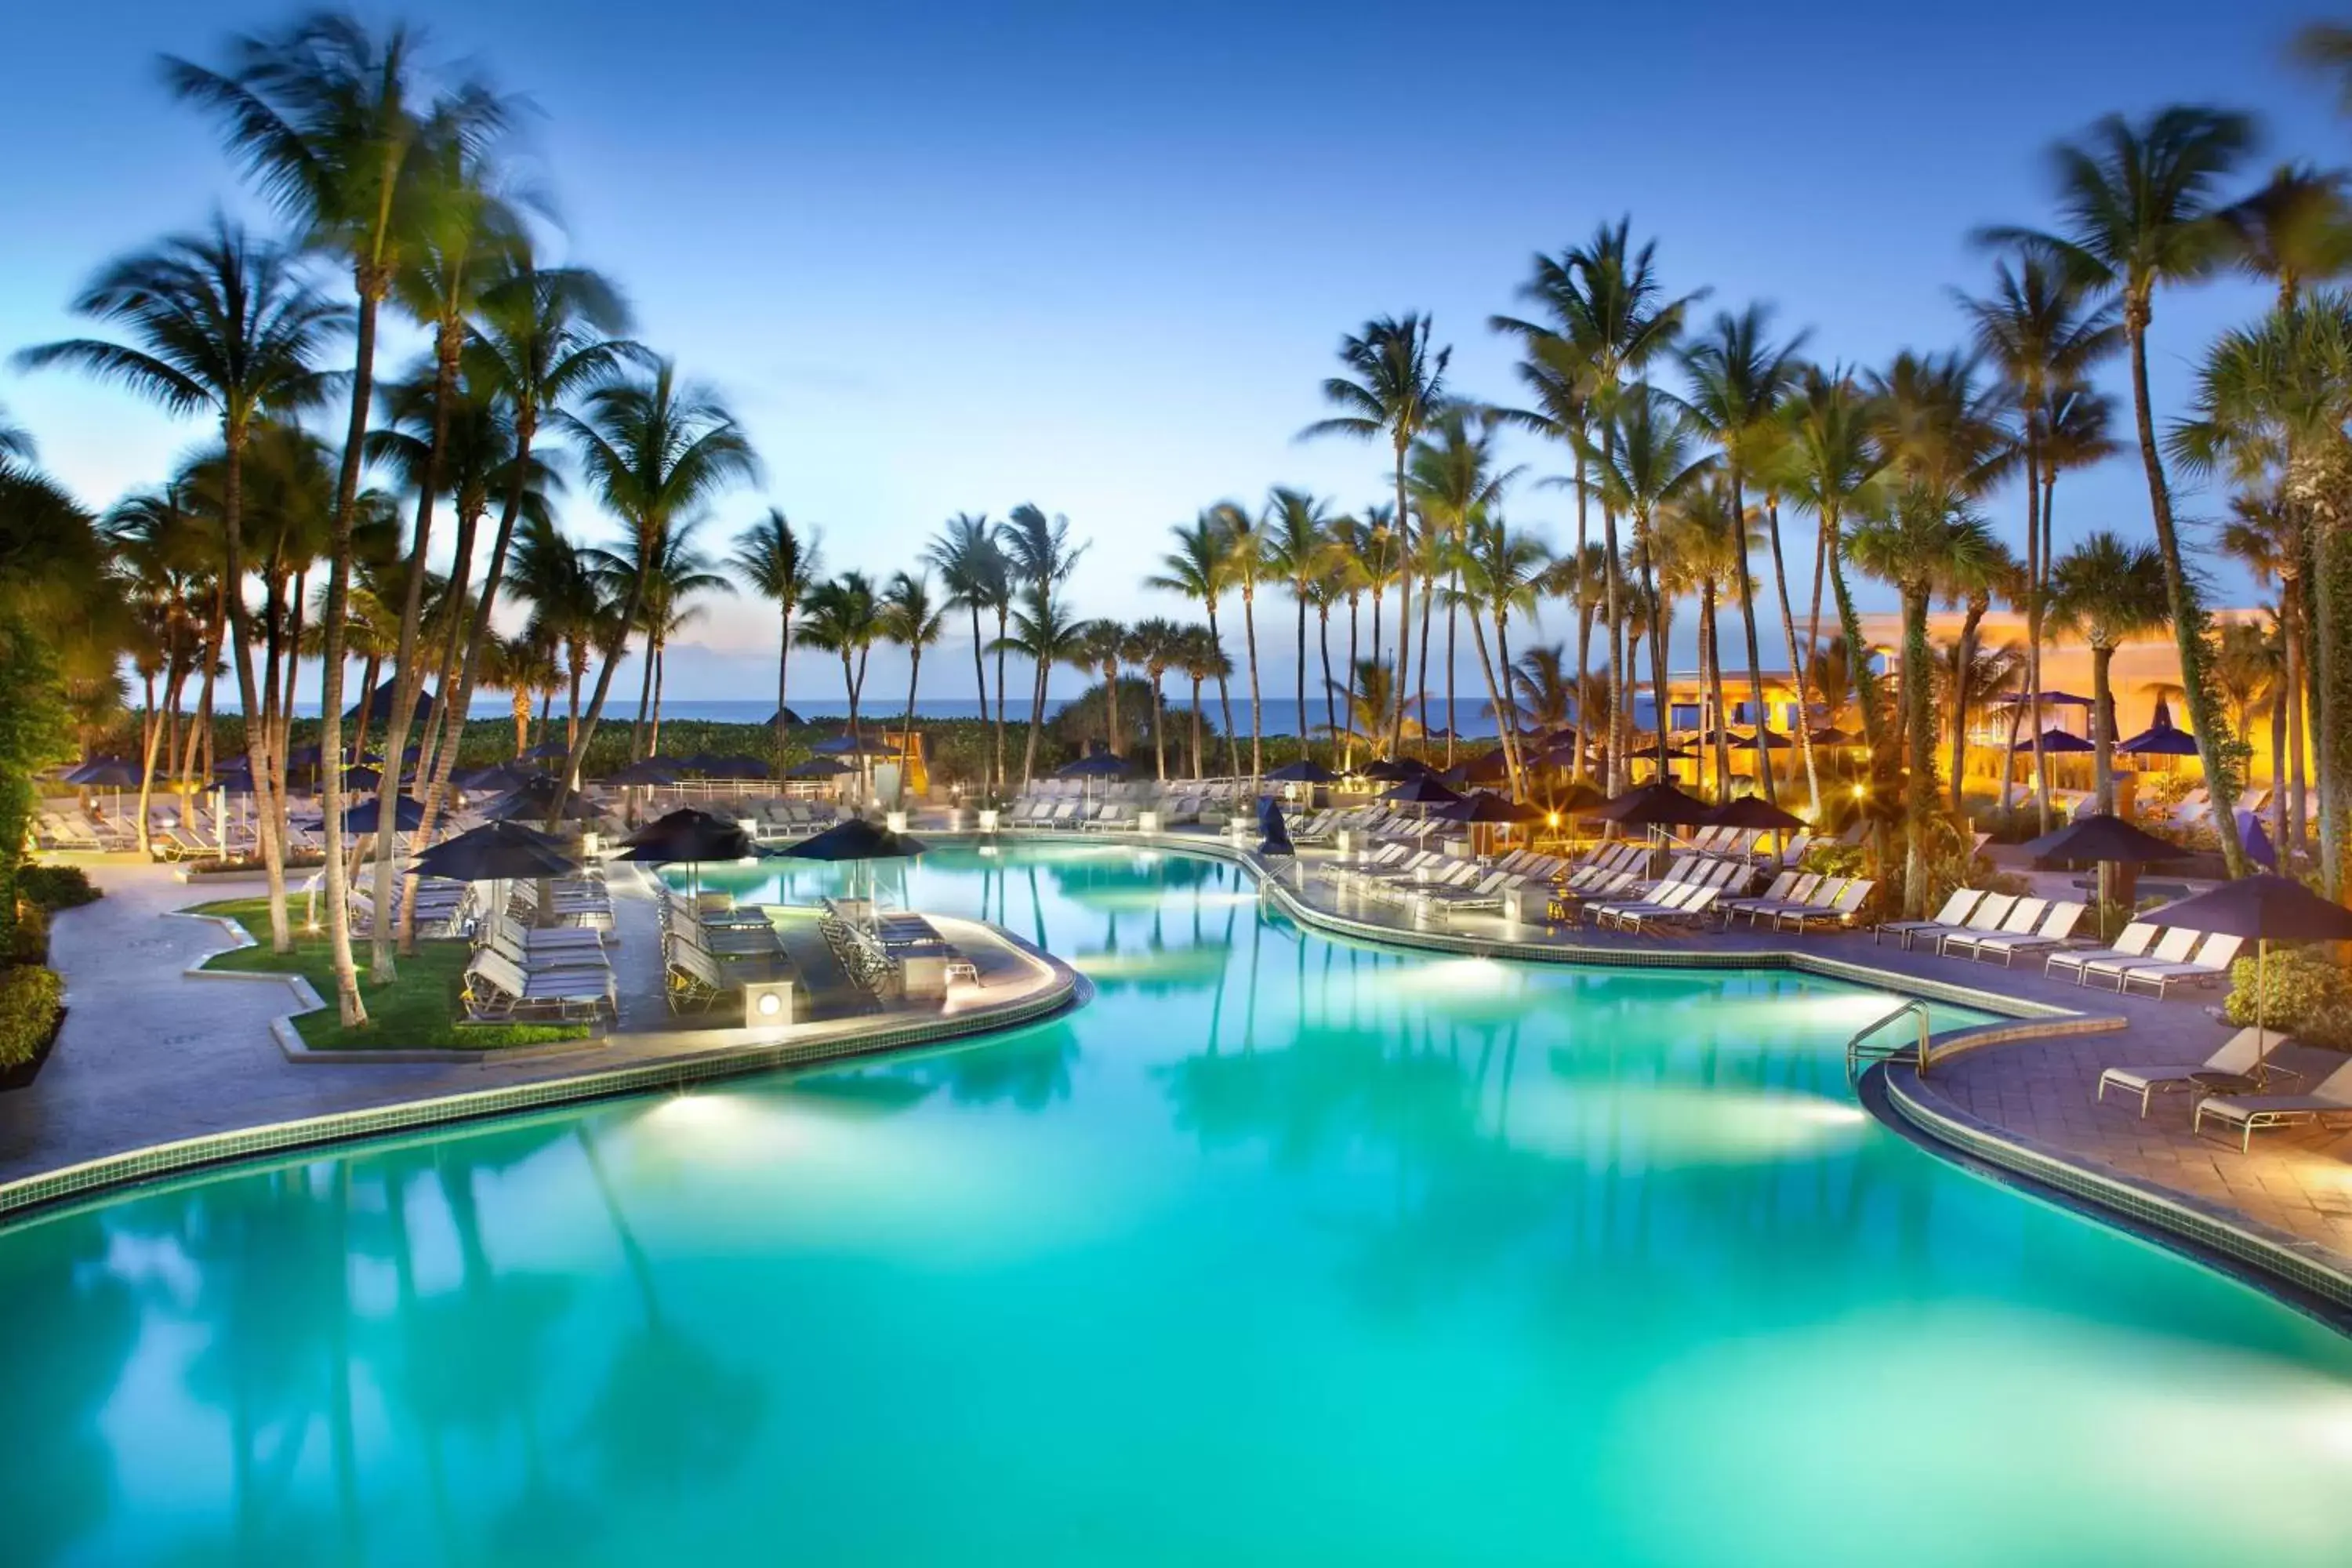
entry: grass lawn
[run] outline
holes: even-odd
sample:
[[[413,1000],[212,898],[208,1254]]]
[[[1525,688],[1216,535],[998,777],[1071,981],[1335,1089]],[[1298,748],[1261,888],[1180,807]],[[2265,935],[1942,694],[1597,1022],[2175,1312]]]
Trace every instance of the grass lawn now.
[[[366,980],[364,954],[361,959],[361,987],[371,1021],[353,1030],[341,1026],[332,1005],[335,985],[326,935],[296,929],[292,955],[273,954],[268,944],[268,910],[264,898],[199,903],[185,912],[236,919],[258,943],[211,955],[204,966],[212,971],[297,973],[330,1003],[326,1008],[297,1016],[295,1025],[309,1047],[320,1050],[433,1049],[487,1050],[584,1037],[590,1031],[585,1024],[475,1024],[463,1022],[460,995],[469,944],[454,941],[420,942],[418,956],[399,962],[397,979],[388,985],[372,985]]]

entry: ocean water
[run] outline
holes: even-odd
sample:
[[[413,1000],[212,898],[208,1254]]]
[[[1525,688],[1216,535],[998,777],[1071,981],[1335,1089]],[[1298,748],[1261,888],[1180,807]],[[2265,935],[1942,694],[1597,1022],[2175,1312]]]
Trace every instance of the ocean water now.
[[[21,1438],[0,1475],[10,1565],[479,1564],[1068,1563],[1481,1563],[2342,1568],[2352,1536],[2352,1344],[2244,1286],[1937,1161],[1866,1117],[1843,1083],[1842,1043],[1894,999],[1811,976],[1520,966],[1330,942],[1267,913],[1234,868],[1202,858],[1075,844],[936,852],[884,874],[892,897],[1003,924],[1069,958],[1097,987],[1072,1013],[958,1048],[438,1131],[210,1173],[0,1233],[0,1418]],[[841,886],[842,868],[706,869],[744,895],[806,898]]]

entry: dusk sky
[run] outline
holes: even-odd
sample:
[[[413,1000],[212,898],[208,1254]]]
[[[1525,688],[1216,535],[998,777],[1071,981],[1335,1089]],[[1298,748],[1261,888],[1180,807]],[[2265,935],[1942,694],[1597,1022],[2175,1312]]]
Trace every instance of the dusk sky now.
[[[2045,148],[2105,110],[2200,100],[2257,110],[2268,129],[2263,158],[2343,162],[2352,143],[2322,88],[2284,60],[2306,6],[2158,3],[1945,7],[1180,6],[520,5],[437,0],[402,10],[541,109],[530,138],[564,211],[572,257],[609,270],[635,300],[643,340],[724,392],[758,443],[767,483],[721,505],[709,535],[718,544],[771,502],[824,531],[827,564],[883,574],[906,565],[947,515],[1034,500],[1094,542],[1073,586],[1083,614],[1183,614],[1141,586],[1172,523],[1228,495],[1256,504],[1273,482],[1306,486],[1351,510],[1382,495],[1382,453],[1340,443],[1297,444],[1340,336],[1378,312],[1432,311],[1464,394],[1510,400],[1509,351],[1483,323],[1513,300],[1530,260],[1629,212],[1676,290],[1713,288],[1706,310],[1769,300],[1817,358],[1876,363],[1899,348],[1947,349],[1962,339],[1949,289],[1981,287],[1990,266],[1966,238],[1977,223],[2049,221]],[[26,7],[10,19],[10,91],[1,97],[0,347],[79,331],[63,307],[99,261],[246,199],[207,121],[171,102],[156,81],[161,51],[217,62],[226,33],[287,22],[283,5],[115,2]],[[38,437],[46,462],[93,507],[160,478],[202,432],[84,380],[0,370],[0,403]],[[669,668],[674,697],[758,696],[772,680],[773,616],[762,604],[718,604]],[[2189,362],[2219,330],[2260,310],[2262,290],[2235,280],[2158,300],[2153,368],[2160,407],[2177,412]],[[2147,505],[2134,458],[2061,486],[2061,541],[2098,526],[2145,534]],[[1507,510],[1558,544],[1572,539],[1573,502],[1525,483]],[[938,654],[935,695],[970,695],[968,644]],[[829,661],[800,655],[794,682],[814,696],[835,694]],[[1562,454],[1523,439],[1510,454],[1538,475],[1561,471]],[[610,525],[575,496],[566,523],[586,536]],[[1287,652],[1268,653],[1268,694],[1290,689]],[[873,680],[890,690],[902,666],[877,651]],[[2021,503],[2002,496],[1994,517],[2015,536]],[[1810,562],[1811,529],[1800,521],[1790,553]]]

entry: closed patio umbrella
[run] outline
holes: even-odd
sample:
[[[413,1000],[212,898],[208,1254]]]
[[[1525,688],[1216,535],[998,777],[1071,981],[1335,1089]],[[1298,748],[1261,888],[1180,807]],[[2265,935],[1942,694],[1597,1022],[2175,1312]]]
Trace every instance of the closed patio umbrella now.
[[[1269,857],[1294,857],[1296,852],[1278,805],[1271,796],[1261,801],[1259,817],[1262,838],[1259,847],[1260,855]]]

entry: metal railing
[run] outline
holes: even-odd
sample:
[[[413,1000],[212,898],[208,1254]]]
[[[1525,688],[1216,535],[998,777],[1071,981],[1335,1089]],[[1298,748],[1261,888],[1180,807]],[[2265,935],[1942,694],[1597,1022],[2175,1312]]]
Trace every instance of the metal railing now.
[[[1924,1078],[1930,1066],[1932,1026],[1927,1003],[1914,997],[1857,1031],[1847,1042],[1845,1052],[1847,1077],[1853,1082],[1869,1065],[1901,1056],[1907,1051],[1914,1053],[1916,1070]],[[1907,1016],[1916,1018],[1916,1040],[1871,1044],[1872,1037]]]

